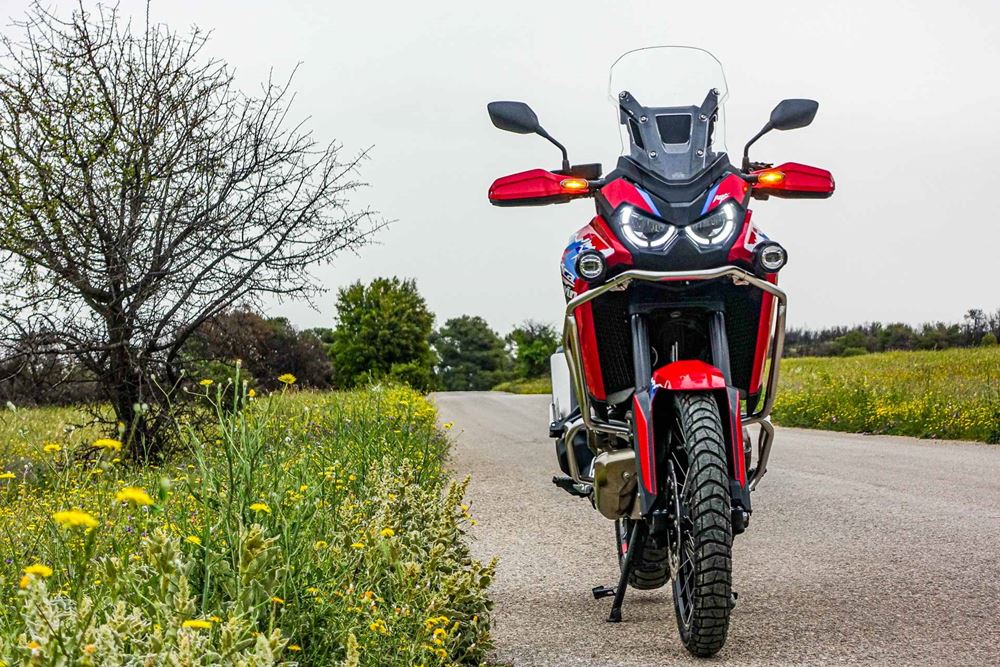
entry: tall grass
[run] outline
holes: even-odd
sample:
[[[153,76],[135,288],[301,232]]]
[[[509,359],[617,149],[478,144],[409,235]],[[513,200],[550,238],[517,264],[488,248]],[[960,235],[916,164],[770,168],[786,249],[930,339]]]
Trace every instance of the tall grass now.
[[[470,520],[461,485],[449,485],[443,466],[448,441],[436,428],[434,407],[411,390],[391,386],[335,395],[292,391],[264,399],[240,398],[228,406],[228,394],[208,388],[217,424],[206,433],[192,429],[184,433],[184,457],[159,468],[126,467],[112,442],[99,449],[79,431],[55,432],[41,425],[58,412],[24,413],[23,440],[8,448],[0,490],[0,664],[273,664],[426,665],[479,663],[488,648],[489,604],[485,594],[493,569],[471,559],[463,538],[463,525]]]
[[[783,425],[844,431],[903,435],[927,438],[972,440],[994,443],[1000,442],[1000,347],[935,351],[893,352],[838,358],[796,358],[783,360],[779,391],[774,413],[775,421]]]

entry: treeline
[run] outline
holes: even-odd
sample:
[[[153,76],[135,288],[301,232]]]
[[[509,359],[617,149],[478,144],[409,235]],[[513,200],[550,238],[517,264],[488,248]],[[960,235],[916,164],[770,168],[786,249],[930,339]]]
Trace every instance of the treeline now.
[[[1000,334],[1000,309],[990,314],[978,309],[970,309],[959,323],[926,323],[917,327],[902,323],[868,323],[849,327],[844,326],[813,330],[801,328],[789,329],[786,335],[785,356],[847,356],[895,350],[937,350],[996,345]]]
[[[299,386],[318,389],[346,389],[385,379],[403,383],[423,391],[485,390],[508,380],[538,377],[548,373],[548,360],[559,341],[553,326],[528,321],[502,336],[481,317],[467,315],[447,320],[439,326],[413,281],[382,277],[367,284],[358,282],[340,290],[331,327],[299,330],[286,318],[269,318],[249,309],[238,308],[213,317],[202,324],[184,347],[175,362],[182,383],[192,387],[205,379],[221,385],[237,376],[259,391],[281,387],[276,377],[291,372]],[[69,355],[55,353],[51,340],[43,332],[23,337],[6,346],[0,362],[0,401],[21,405],[92,403],[102,399],[98,379]]]

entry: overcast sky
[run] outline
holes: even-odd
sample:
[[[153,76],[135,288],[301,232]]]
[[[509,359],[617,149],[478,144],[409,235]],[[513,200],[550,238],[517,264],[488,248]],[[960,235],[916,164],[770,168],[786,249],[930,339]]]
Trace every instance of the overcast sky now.
[[[713,4],[666,1],[341,2],[221,0],[154,0],[152,17],[179,29],[194,24],[215,31],[208,51],[234,65],[243,88],[252,89],[272,69],[286,75],[300,61],[294,115],[311,117],[310,126],[321,140],[340,140],[348,153],[375,146],[361,176],[372,186],[355,197],[357,206],[370,205],[395,221],[374,246],[317,270],[330,292],[319,300],[319,313],[299,304],[274,305],[271,313],[288,315],[300,326],[331,326],[337,286],[385,275],[414,277],[439,322],[464,313],[481,315],[502,332],[526,318],[558,323],[563,305],[558,264],[568,237],[594,214],[591,201],[537,208],[502,209],[490,207],[485,194],[494,177],[535,167],[558,168],[558,152],[541,138],[503,133],[492,127],[484,107],[492,99],[518,99],[530,103],[547,129],[568,147],[572,161],[614,164],[619,147],[615,112],[605,98],[608,66],[624,51],[647,45],[682,44],[704,47],[723,61],[729,85],[727,143],[732,154],[763,124],[774,104],[784,97],[810,97],[821,101],[815,124],[799,131],[771,134],[754,147],[756,160],[804,162],[832,170],[838,189],[832,200],[754,202],[754,221],[789,250],[790,261],[780,280],[789,293],[790,324],[815,326],[872,321],[958,320],[969,307],[1000,308],[996,275],[1000,245],[1000,217],[995,214],[1000,142],[1000,2],[719,2]],[[5,17],[23,15],[27,1],[0,0]],[[144,2],[122,0],[123,10],[141,13]]]

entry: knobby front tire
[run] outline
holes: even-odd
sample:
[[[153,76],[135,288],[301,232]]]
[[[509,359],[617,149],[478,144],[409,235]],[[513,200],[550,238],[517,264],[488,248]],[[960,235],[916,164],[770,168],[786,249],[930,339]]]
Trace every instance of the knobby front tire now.
[[[682,512],[677,549],[678,572],[673,581],[673,596],[678,628],[683,643],[690,653],[700,657],[712,656],[722,648],[726,640],[731,609],[732,533],[728,469],[722,420],[715,397],[706,393],[677,393],[675,398],[682,445],[671,454],[678,473]]]

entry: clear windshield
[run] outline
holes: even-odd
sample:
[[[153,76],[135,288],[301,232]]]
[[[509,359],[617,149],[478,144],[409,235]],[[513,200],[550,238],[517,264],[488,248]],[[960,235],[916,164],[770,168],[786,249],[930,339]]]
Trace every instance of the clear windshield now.
[[[616,108],[622,136],[622,152],[646,169],[668,180],[689,180],[711,166],[726,152],[723,105],[728,93],[722,64],[707,51],[693,47],[662,46],[638,49],[624,53],[611,67],[609,79],[609,97]]]

